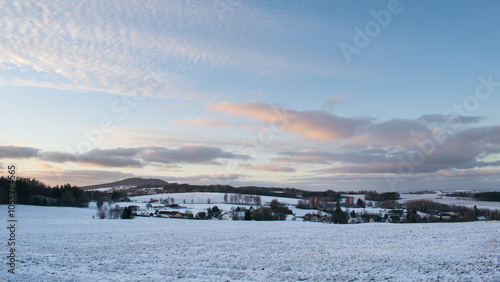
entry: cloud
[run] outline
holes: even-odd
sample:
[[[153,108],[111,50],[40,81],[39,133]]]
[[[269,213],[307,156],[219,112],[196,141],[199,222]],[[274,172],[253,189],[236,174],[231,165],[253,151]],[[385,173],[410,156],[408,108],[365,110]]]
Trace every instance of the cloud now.
[[[201,183],[199,182],[204,182],[209,181],[208,185],[209,184],[217,184],[226,183],[226,181],[232,180],[236,180],[247,177],[245,175],[233,173],[224,173],[222,174],[207,174],[195,175],[183,177],[173,177],[171,181],[187,181],[187,182],[191,181]]]
[[[275,16],[276,11],[262,9],[251,3],[215,5],[211,2],[192,3],[164,1],[110,1],[104,2],[85,2],[80,5],[75,5],[62,1],[41,2],[37,1],[26,1],[14,4],[8,1],[0,1],[2,9],[2,19],[0,26],[2,33],[0,63],[12,70],[30,74],[0,77],[5,85],[30,86],[77,91],[93,91],[132,96],[135,89],[146,90],[147,94],[158,97],[200,98],[188,76],[193,72],[206,73],[214,72],[258,74],[264,72],[279,72],[292,69],[301,72],[332,68],[323,61],[314,61],[297,51],[295,63],[289,59],[291,54],[283,54],[283,50],[276,50],[275,45],[288,33],[290,17]],[[210,34],[215,36],[208,36],[205,30],[210,30]]]
[[[215,128],[224,128],[229,126],[229,124],[224,122],[218,122],[200,118],[193,119],[189,118],[185,118],[185,120],[183,121],[173,121],[174,124],[178,126],[205,126]]]
[[[385,162],[389,160],[395,160],[397,159],[384,149],[361,149],[354,151],[347,151],[340,153],[334,153],[326,151],[321,151],[308,149],[295,152],[280,152],[277,154],[285,157],[276,157],[272,159],[274,161],[292,163],[305,163],[328,164],[339,162],[344,163],[368,163]]]
[[[466,130],[473,124],[480,122],[485,118],[476,116],[468,117],[462,116],[426,115],[413,119],[404,119],[396,118],[385,121],[378,121],[372,117],[354,118],[343,117],[323,111],[299,111],[255,101],[242,104],[224,102],[207,104],[207,108],[212,111],[221,112],[231,115],[247,117],[270,126],[275,126],[282,130],[291,134],[296,134],[313,140],[328,141],[333,141],[343,146],[360,148],[369,147],[374,148],[395,147],[406,147],[421,143],[432,138],[439,132],[450,135]]]
[[[103,150],[99,149],[95,149],[83,154],[75,154],[60,152],[44,152],[40,153],[40,158],[46,161],[50,161],[58,163],[64,163],[69,162],[92,166],[103,167],[143,167],[151,163],[168,164],[195,163],[193,164],[210,163],[215,164],[216,159],[236,159],[249,160],[250,157],[225,151],[220,148],[204,146],[183,146],[177,149],[173,149],[161,147],[116,148]]]
[[[43,169],[57,169],[57,168],[51,165],[43,163],[35,163],[36,166]]]
[[[498,190],[498,183],[500,170],[452,170],[444,171],[428,174],[416,174],[408,175],[405,179],[404,184],[400,184],[396,191],[399,192],[422,190],[471,189],[488,190]],[[356,191],[366,189],[374,189],[380,191],[395,191],[388,184],[386,178],[387,174],[332,174],[328,175],[313,175],[294,179],[295,186],[318,187],[315,189],[331,189],[332,185],[337,190],[347,190]]]
[[[338,96],[334,96],[328,97],[328,98],[323,104],[321,109],[326,112],[332,111],[345,97],[337,95]]]
[[[3,169],[1,170],[5,169],[5,165],[2,163],[0,163],[0,169]]]
[[[485,119],[484,117],[476,116],[458,116],[442,115],[435,114],[431,115],[424,115],[416,119],[426,124],[434,124],[438,125],[449,124],[472,124],[477,123],[484,120]]]
[[[30,147],[8,146],[0,146],[0,159],[4,159],[9,158],[17,159],[30,158],[37,157],[40,150],[35,148]]]
[[[272,160],[276,162],[287,163],[310,163],[331,165],[330,167],[314,170],[320,174],[386,174],[395,173],[428,174],[445,171],[452,169],[459,170],[484,169],[500,166],[500,161],[495,155],[500,153],[500,126],[487,126],[485,127],[467,128],[451,133],[439,142],[433,139],[427,139],[422,144],[418,138],[413,142],[404,142],[383,147],[372,147],[373,143],[366,143],[364,147],[360,146],[340,146],[337,152],[313,150],[307,150],[280,152]],[[400,136],[399,140],[406,140],[407,131]],[[395,127],[400,129],[402,125],[397,122]],[[379,140],[375,144],[380,145]]]
[[[330,163],[334,161],[334,154],[329,152],[306,149],[307,150],[303,150],[295,152],[278,152],[278,155],[281,155],[285,157],[275,157],[271,160],[275,162],[292,163],[307,163],[326,164]]]
[[[70,162],[78,163],[91,166],[106,167],[142,167],[143,165],[139,160],[132,158],[142,151],[140,148],[119,148],[106,150],[95,149],[84,154],[74,154],[59,152],[46,152],[39,154],[43,160],[55,162],[59,163]]]
[[[241,164],[243,165],[239,165],[245,169],[262,171],[275,172],[295,172],[295,169],[293,168],[288,167],[284,167],[277,165],[265,165],[265,164],[254,166],[250,164]]]
[[[431,137],[431,130],[424,124],[416,120],[402,119],[392,119],[390,120],[370,125],[365,131],[354,137],[349,140],[352,145],[373,146],[406,146],[420,142]]]
[[[358,131],[363,131],[370,123],[370,119],[358,118],[347,118],[341,117],[321,111],[298,111],[286,109],[278,106],[272,106],[268,104],[254,101],[244,104],[239,104],[227,102],[221,102],[216,104],[210,103],[207,105],[208,109],[233,115],[250,117],[264,123],[276,125],[289,133],[301,135],[312,139],[316,139],[328,141],[347,139],[355,136]]]
[[[233,159],[250,160],[249,156],[231,153],[216,147],[198,146],[183,146],[178,149],[171,149],[159,147],[152,147],[147,149],[142,152],[142,157],[145,161],[154,162],[165,164],[180,163],[212,163],[217,159]]]

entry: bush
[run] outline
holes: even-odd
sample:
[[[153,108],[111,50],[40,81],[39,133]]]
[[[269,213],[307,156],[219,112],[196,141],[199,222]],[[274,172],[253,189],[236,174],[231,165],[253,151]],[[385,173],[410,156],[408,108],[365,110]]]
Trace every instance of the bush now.
[[[278,219],[273,214],[271,208],[265,207],[261,207],[259,208],[254,210],[251,215],[252,215],[252,218],[257,221],[272,220]]]

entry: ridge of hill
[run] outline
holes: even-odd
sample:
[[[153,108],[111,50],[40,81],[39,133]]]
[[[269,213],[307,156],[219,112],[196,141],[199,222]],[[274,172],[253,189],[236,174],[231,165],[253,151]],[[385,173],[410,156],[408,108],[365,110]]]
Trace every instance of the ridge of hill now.
[[[128,187],[149,186],[147,187],[162,186],[167,184],[169,183],[165,181],[160,179],[155,179],[149,178],[151,179],[139,178],[129,178],[125,179],[109,183],[99,184],[80,187],[81,189],[86,190],[93,190],[102,188],[123,187]]]

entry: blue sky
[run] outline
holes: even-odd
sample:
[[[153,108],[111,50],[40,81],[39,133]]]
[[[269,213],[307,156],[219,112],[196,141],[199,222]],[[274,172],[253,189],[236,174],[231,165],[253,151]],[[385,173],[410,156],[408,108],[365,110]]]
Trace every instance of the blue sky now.
[[[498,189],[500,166],[500,116],[497,111],[500,100],[500,52],[498,2],[443,1],[435,2],[405,1],[259,1],[216,0],[212,1],[91,1],[71,2],[1,1],[0,110],[4,119],[0,133],[0,169],[12,164],[19,165],[19,176],[34,177],[50,184],[96,184],[133,176],[162,178],[167,181],[204,184],[257,185],[311,189],[402,191],[421,189]]]

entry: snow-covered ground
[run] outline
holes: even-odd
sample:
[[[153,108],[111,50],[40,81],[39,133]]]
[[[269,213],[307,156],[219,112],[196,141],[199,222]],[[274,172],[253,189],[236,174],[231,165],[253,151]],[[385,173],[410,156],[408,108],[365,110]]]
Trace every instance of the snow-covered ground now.
[[[401,199],[399,200],[402,204],[407,201],[414,200],[422,199],[429,200],[445,204],[452,205],[457,205],[464,206],[472,208],[472,207],[477,206],[477,208],[492,209],[500,209],[500,202],[484,201],[478,201],[471,199],[462,199],[454,197],[448,197],[439,193],[437,194],[401,194]]]
[[[106,220],[92,219],[95,209],[24,206],[17,206],[17,238],[16,253],[18,262],[15,276],[8,273],[5,267],[1,268],[0,281],[167,281],[180,279],[203,281],[249,280],[253,281],[304,280],[316,281],[377,280],[406,281],[410,280],[447,281],[500,281],[500,222],[441,223],[427,224],[391,224],[381,223],[350,225],[338,225],[304,222],[204,221],[139,217],[132,220]],[[1,220],[6,223],[7,207],[2,205]],[[4,261],[7,254],[7,244],[3,244],[0,254]],[[7,229],[1,228],[1,238],[8,238]]]
[[[183,204],[184,200],[187,202],[185,203],[190,205],[191,201],[196,204],[207,203],[207,200],[210,200],[211,204],[217,204],[224,203],[224,193],[214,193],[194,192],[189,193],[169,193],[139,196],[131,197],[131,200],[139,202],[148,201],[153,198],[154,199],[158,199],[174,198],[176,204]],[[296,205],[300,199],[294,198],[276,197],[268,196],[260,196],[262,204],[270,202],[274,199],[278,199],[282,203]],[[228,198],[229,200],[231,195],[238,195],[234,194],[228,193]]]

